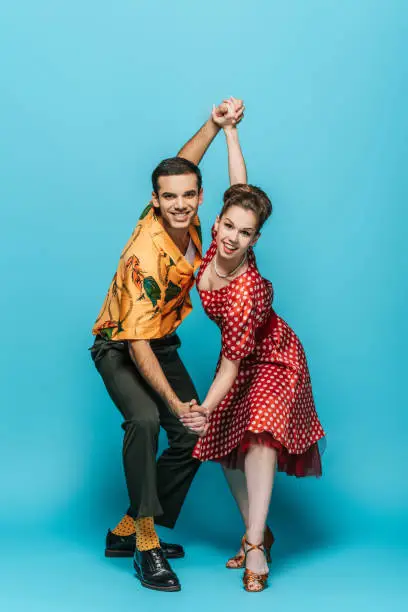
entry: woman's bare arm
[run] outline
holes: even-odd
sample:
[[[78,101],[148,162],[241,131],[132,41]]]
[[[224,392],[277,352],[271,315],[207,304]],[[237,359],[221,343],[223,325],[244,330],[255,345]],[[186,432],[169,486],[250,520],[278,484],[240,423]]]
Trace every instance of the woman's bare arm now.
[[[247,174],[245,162],[238,136],[238,128],[234,126],[225,127],[224,129],[227,144],[228,154],[228,164],[230,185],[239,184],[247,184]]]

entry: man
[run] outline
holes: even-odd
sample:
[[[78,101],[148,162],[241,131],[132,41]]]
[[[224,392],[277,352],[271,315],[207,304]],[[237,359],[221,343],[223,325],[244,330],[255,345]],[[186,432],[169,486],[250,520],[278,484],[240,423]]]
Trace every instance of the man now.
[[[134,556],[134,568],[143,586],[164,591],[180,591],[180,582],[166,559],[185,556],[182,547],[161,542],[156,534],[154,523],[172,528],[176,522],[186,495],[201,462],[192,458],[192,451],[197,439],[196,434],[186,429],[178,419],[183,413],[191,411],[198,427],[205,426],[205,416],[193,410],[198,398],[193,384],[177,352],[180,342],[175,330],[192,309],[189,293],[194,283],[194,273],[201,262],[201,234],[197,211],[203,199],[200,170],[196,166],[226,120],[227,107],[225,103],[213,110],[211,117],[181,150],[177,157],[163,160],[152,174],[153,191],[151,204],[145,209],[130,239],[124,249],[104,303],[92,331],[96,337],[91,355],[112,399],[124,418],[123,460],[130,505],[127,514],[107,537],[106,556]],[[160,425],[166,430],[169,446],[155,463]],[[235,114],[233,121],[239,122],[243,115],[243,102],[233,99]]]

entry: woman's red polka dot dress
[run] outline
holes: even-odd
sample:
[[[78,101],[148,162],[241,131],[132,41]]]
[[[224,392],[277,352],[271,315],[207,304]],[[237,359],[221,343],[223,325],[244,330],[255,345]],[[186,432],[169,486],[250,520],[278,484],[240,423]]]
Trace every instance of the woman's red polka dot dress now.
[[[272,309],[273,290],[271,283],[259,275],[252,248],[248,258],[249,265],[247,271],[235,279],[227,286],[218,290],[198,290],[205,312],[220,327],[222,336],[222,355],[231,360],[241,359],[238,376],[229,393],[211,414],[209,429],[205,437],[199,440],[192,455],[202,461],[211,460],[219,461],[231,468],[242,468],[245,453],[252,444],[263,444],[278,449],[278,469],[294,476],[321,475],[321,463],[317,441],[325,436],[315,409],[307,363],[303,348],[295,333]],[[216,245],[214,240],[203,261],[197,279],[197,286],[206,267],[215,255]]]

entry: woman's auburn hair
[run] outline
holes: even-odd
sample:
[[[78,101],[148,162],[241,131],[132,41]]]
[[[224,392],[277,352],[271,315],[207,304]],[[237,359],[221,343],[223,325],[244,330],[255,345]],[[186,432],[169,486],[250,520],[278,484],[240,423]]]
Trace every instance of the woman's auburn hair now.
[[[223,198],[223,206],[219,215],[220,219],[232,205],[238,206],[246,210],[251,210],[256,214],[258,221],[257,231],[258,233],[267,219],[268,219],[272,212],[272,205],[271,201],[264,191],[255,186],[247,184],[235,184],[225,191]]]

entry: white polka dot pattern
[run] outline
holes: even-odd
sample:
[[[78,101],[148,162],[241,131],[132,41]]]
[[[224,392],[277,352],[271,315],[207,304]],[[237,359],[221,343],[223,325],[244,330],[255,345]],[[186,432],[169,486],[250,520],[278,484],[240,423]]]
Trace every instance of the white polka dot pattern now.
[[[240,444],[246,431],[257,433],[269,432],[292,454],[302,454],[325,435],[315,409],[307,363],[303,348],[295,333],[272,309],[273,290],[270,282],[262,278],[257,269],[254,253],[250,249],[248,270],[221,290],[199,291],[203,306],[207,314],[220,327],[222,336],[222,354],[230,360],[242,359],[236,381],[227,395],[211,415],[209,433],[196,444],[193,455],[203,461],[224,457]],[[213,242],[204,259],[197,278],[198,284],[204,270],[215,255],[217,245]]]

